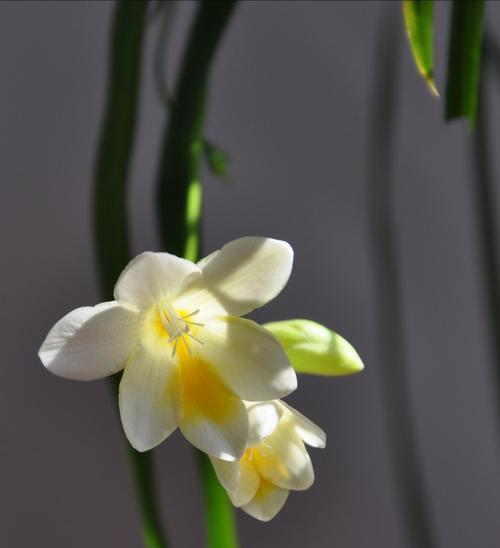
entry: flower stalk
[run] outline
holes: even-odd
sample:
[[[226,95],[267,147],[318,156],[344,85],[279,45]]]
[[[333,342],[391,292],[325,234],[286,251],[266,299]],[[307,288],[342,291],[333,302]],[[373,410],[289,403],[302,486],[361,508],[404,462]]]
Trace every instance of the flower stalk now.
[[[107,301],[113,299],[113,287],[120,273],[130,259],[128,236],[126,197],[127,178],[136,124],[142,51],[148,1],[129,2],[121,0],[116,3],[113,19],[108,87],[105,112],[101,132],[96,164],[94,184],[94,222],[96,249],[102,294]],[[128,457],[135,485],[137,501],[140,509],[143,539],[146,548],[167,548],[167,541],[161,525],[154,492],[154,483],[150,454],[139,454],[127,444]],[[114,398],[118,394],[118,380],[116,375],[109,380]]]
[[[233,0],[225,0],[216,2],[201,2],[192,27],[183,59],[169,120],[162,145],[158,179],[158,211],[160,228],[164,250],[193,261],[199,260],[201,245],[200,227],[202,207],[202,188],[199,174],[203,151],[203,132],[208,81],[211,65],[218,45],[235,5]],[[207,456],[198,452],[197,458],[202,484],[208,545],[212,548],[236,548],[238,544],[233,510],[224,489],[220,486]]]

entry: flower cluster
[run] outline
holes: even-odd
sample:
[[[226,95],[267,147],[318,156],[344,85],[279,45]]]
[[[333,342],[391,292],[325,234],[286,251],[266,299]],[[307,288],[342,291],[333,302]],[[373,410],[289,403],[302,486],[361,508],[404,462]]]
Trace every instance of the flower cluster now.
[[[283,347],[276,336],[254,322],[241,317],[272,300],[287,283],[293,264],[293,251],[286,242],[266,238],[246,237],[231,242],[196,264],[167,253],[143,253],[130,262],[116,282],[113,301],[73,310],[53,326],[39,352],[41,362],[54,374],[76,380],[95,380],[123,370],[119,391],[120,414],[125,433],[132,446],[139,451],[147,451],[162,442],[178,427],[192,444],[209,455],[217,475],[234,504],[260,520],[269,520],[282,508],[290,490],[303,490],[311,486],[314,476],[310,459],[304,444],[324,448],[326,435],[320,428],[280,400],[298,387],[296,374]]]

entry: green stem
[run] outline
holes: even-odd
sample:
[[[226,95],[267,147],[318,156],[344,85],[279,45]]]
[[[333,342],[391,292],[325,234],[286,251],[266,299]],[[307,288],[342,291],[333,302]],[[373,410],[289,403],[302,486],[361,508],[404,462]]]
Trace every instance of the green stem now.
[[[372,85],[373,95],[370,145],[367,164],[367,202],[369,210],[375,284],[376,289],[379,337],[381,354],[381,372],[385,420],[388,432],[389,452],[398,490],[399,505],[409,545],[415,548],[431,548],[435,546],[435,542],[425,486],[419,459],[415,425],[411,405],[411,393],[407,372],[403,304],[398,260],[397,237],[397,228],[394,217],[393,204],[395,191],[393,171],[398,90],[398,64],[400,28],[396,13],[391,9],[382,19],[378,30],[375,56],[374,77]]]
[[[201,213],[201,184],[199,178],[199,172],[203,148],[203,128],[205,117],[206,91],[210,68],[218,43],[234,6],[234,1],[221,1],[214,2],[202,2],[199,7],[184,57],[174,99],[175,107],[172,111],[162,147],[158,186],[159,222],[165,248],[170,252],[196,261],[200,251],[199,228]]]
[[[158,211],[160,228],[164,247],[167,251],[194,261],[198,260],[200,253],[200,225],[202,205],[202,191],[199,173],[203,150],[203,128],[205,120],[206,94],[211,64],[224,30],[235,5],[234,1],[220,0],[216,2],[200,2],[184,55],[174,100],[175,107],[171,112],[170,122],[167,126],[161,151],[158,185]],[[212,548],[234,548],[238,546],[233,509],[223,489],[220,485],[206,455],[200,454],[198,459],[204,497],[208,545]]]
[[[113,287],[121,271],[130,259],[126,207],[126,183],[135,131],[140,80],[140,72],[147,1],[121,1],[116,4],[113,21],[109,79],[106,104],[97,157],[94,186],[94,219],[96,247],[102,293],[105,299],[113,300]],[[154,484],[150,454],[139,454],[127,444],[130,465],[135,484],[137,500],[141,514],[143,537],[146,548],[167,548],[167,543],[162,531],[154,494]],[[119,378],[115,375],[110,381],[113,397],[117,400]]]
[[[236,548],[238,545],[236,524],[233,509],[224,489],[221,486],[213,470],[212,464],[205,454],[200,451],[196,451],[196,455],[202,484],[202,491],[206,517],[205,518],[207,531],[207,544],[212,548]]]

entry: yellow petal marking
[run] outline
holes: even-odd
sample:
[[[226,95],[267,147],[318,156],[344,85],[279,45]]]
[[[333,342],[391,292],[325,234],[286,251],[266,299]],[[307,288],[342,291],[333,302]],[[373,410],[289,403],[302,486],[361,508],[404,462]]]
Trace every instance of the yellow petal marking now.
[[[266,446],[265,442],[251,449],[251,457],[263,481],[266,475],[266,470],[276,470],[282,478],[286,480],[290,479],[290,472],[286,466],[276,455],[269,446]]]
[[[175,356],[179,369],[182,386],[182,396],[183,420],[188,421],[209,420],[218,424],[231,420],[240,409],[240,400],[227,385],[212,364],[202,357],[203,340],[198,340],[198,334],[202,338],[203,326],[192,319],[193,314],[183,310],[174,310],[168,306],[165,313],[158,307],[153,307],[145,317],[142,342],[157,351],[162,348],[169,352],[169,356]],[[189,328],[173,338],[170,332],[170,324],[187,324]]]
[[[267,497],[272,490],[276,488],[273,484],[261,477],[261,481],[258,489],[253,499],[253,501],[257,502],[261,502],[262,501]]]
[[[191,355],[183,339],[179,343],[177,349],[178,360],[183,387],[183,400],[184,420],[188,421],[207,420],[220,424],[228,421],[233,418],[240,409],[240,401],[226,384],[223,379],[213,366],[199,355]]]

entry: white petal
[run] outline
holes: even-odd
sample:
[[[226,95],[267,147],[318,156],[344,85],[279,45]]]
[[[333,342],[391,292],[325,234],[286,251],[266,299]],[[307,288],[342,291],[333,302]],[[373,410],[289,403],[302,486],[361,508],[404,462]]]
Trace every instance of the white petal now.
[[[278,402],[273,401],[269,402],[246,402],[249,418],[249,438],[247,444],[248,448],[257,445],[265,438],[272,434],[275,429],[278,425],[283,409]]]
[[[42,362],[47,369],[56,375],[75,380],[93,380],[105,377],[123,369],[127,359],[135,343],[137,328],[137,316],[135,312],[122,308],[114,302],[100,304],[94,307],[82,307],[74,310],[65,316],[53,326],[42,345],[38,354]]]
[[[219,250],[215,250],[208,255],[197,262],[197,265],[202,269],[221,251]]]
[[[218,314],[220,309],[217,303],[221,304],[228,314],[236,316],[244,315],[265,304],[277,296],[287,283],[291,272],[293,261],[293,251],[290,245],[286,242],[269,238],[257,237],[246,237],[229,242],[218,252],[214,252],[200,262],[204,283],[208,291],[215,298],[213,314]],[[206,307],[210,306],[208,297],[199,296],[200,301]]]
[[[132,354],[126,366],[120,383],[119,396],[120,415],[125,433],[132,446],[138,451],[146,451],[158,445],[176,429],[180,406],[181,387],[179,373],[176,365],[172,362],[169,352],[159,345],[155,350],[150,344],[148,347],[139,346]]]
[[[234,506],[238,507],[250,502],[255,495],[260,485],[260,477],[253,464],[248,458],[242,457],[238,462],[229,462],[218,459],[210,458],[217,476],[220,482],[227,492]]]
[[[230,461],[238,460],[243,453],[248,439],[248,432],[249,426],[248,413],[243,402],[227,385],[222,377],[212,365],[199,356],[192,356],[185,352],[180,362],[180,369],[182,381],[182,413],[179,419],[179,427],[186,438],[196,447],[211,456]]]
[[[289,491],[274,485],[266,481],[262,481],[258,491],[253,499],[247,504],[241,507],[243,510],[253,517],[261,521],[268,521],[277,515],[284,505],[289,495]]]
[[[204,344],[200,351],[207,360],[211,362],[231,388],[237,394],[243,399],[252,401],[273,400],[291,392],[297,388],[297,377],[281,345],[274,336],[254,322],[249,320],[229,316],[210,319],[199,332],[199,336]]]
[[[326,445],[326,433],[318,426],[313,422],[298,411],[281,400],[279,404],[285,411],[285,416],[291,423],[302,440],[307,444],[313,447],[320,448],[324,448]]]
[[[201,281],[201,272],[199,267],[190,261],[168,253],[144,252],[133,259],[126,267],[119,277],[114,290],[115,299],[120,303],[136,309],[146,309],[164,299],[171,300],[193,283],[194,286]]]
[[[314,474],[311,461],[303,442],[293,428],[285,421],[281,421],[271,436],[265,439],[262,444],[252,450],[254,463],[261,476],[271,483],[285,489],[296,490],[306,490],[314,483]]]

